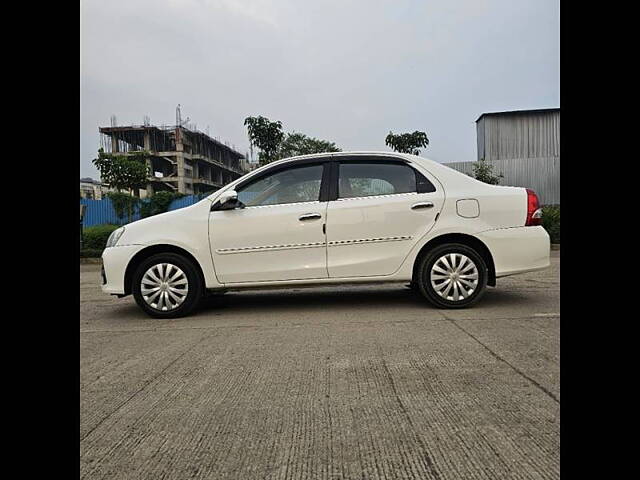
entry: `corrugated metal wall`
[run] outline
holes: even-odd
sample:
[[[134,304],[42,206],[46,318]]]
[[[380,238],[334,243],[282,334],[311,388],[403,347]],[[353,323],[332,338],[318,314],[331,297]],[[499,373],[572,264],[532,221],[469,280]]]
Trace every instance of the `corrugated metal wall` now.
[[[110,199],[106,198],[101,200],[96,200],[80,199],[80,204],[87,206],[82,224],[87,227],[104,224],[124,224],[128,223],[128,218],[119,219],[117,215]],[[198,202],[201,198],[196,195],[191,195],[174,200],[169,207],[169,211],[188,206]],[[132,217],[132,221],[140,220],[139,208],[136,208]]]
[[[501,173],[505,176],[500,180],[500,185],[515,186],[533,189],[539,197],[542,204],[547,205],[553,205],[560,204],[560,157],[544,157],[542,158],[521,158],[487,161],[493,166],[496,174]],[[449,167],[473,177],[472,166],[477,162],[458,162],[443,164]]]
[[[560,110],[555,110],[538,112],[522,112],[495,114],[486,114],[479,119],[477,123],[478,154],[476,159],[495,160],[522,158],[560,157]]]
[[[500,184],[530,188],[534,190],[544,205],[560,204],[560,110],[551,109],[540,111],[507,112],[483,115],[477,122],[477,160],[484,159],[494,166],[494,172],[503,174]],[[458,162],[445,165],[473,177],[472,165],[476,162]]]

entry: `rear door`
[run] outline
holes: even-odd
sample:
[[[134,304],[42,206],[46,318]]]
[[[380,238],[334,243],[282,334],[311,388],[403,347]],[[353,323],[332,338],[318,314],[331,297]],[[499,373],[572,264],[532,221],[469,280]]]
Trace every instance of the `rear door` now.
[[[399,268],[410,250],[421,237],[433,227],[436,216],[443,207],[444,194],[438,182],[419,172],[404,160],[381,157],[348,158],[334,163],[332,176],[334,183],[332,195],[327,208],[327,263],[329,276],[333,278],[391,275]]]

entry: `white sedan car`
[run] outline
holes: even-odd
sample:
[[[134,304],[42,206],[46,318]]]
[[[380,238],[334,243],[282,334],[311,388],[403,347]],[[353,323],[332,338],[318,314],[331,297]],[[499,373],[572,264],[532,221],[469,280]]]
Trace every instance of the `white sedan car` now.
[[[431,160],[411,155],[379,152],[342,152],[303,156],[273,162],[243,176],[191,206],[134,222],[113,232],[103,253],[102,291],[119,296],[132,294],[140,307],[152,317],[165,318],[184,316],[193,311],[205,294],[232,290],[354,283],[407,282],[438,308],[466,308],[479,300],[488,286],[496,286],[496,278],[549,267],[549,236],[541,225],[541,212],[535,192],[525,188],[488,185]]]

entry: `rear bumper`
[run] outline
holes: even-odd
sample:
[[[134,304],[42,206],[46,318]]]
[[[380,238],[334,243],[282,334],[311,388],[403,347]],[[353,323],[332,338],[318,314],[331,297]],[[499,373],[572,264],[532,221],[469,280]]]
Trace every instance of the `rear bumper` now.
[[[103,277],[102,292],[110,294],[117,294],[121,295],[125,293],[124,279],[127,266],[134,255],[144,247],[143,245],[127,245],[125,246],[118,246],[107,248],[103,251],[102,257],[103,263]]]
[[[531,226],[527,227],[519,227],[491,230],[480,233],[476,236],[485,243],[491,252],[495,265],[496,277],[502,277],[515,274],[544,269],[550,265],[550,241],[549,236],[542,226]]]

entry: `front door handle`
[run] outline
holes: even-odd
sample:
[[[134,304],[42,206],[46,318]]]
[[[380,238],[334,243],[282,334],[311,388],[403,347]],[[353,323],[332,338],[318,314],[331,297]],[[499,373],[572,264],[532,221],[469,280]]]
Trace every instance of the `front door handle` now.
[[[418,209],[422,209],[431,208],[435,205],[431,202],[421,202],[413,205],[412,205],[411,209],[417,210]]]
[[[308,213],[300,216],[299,219],[301,221],[305,221],[310,220],[319,219],[322,217],[321,214],[317,213]]]

